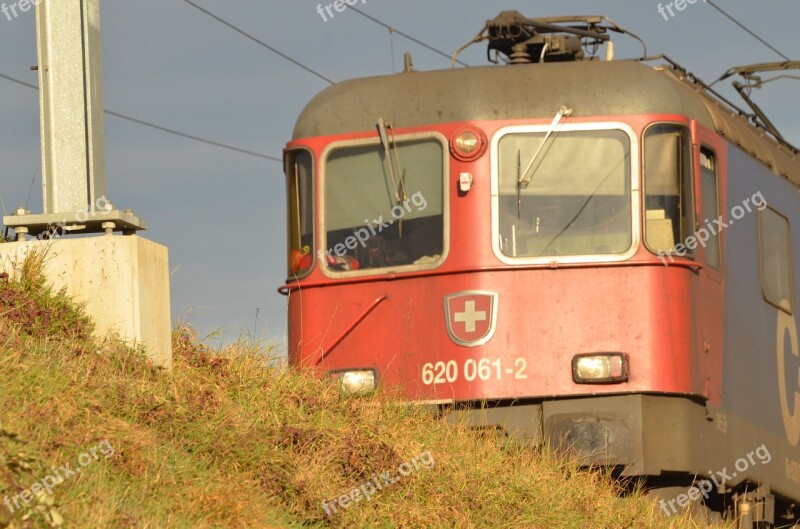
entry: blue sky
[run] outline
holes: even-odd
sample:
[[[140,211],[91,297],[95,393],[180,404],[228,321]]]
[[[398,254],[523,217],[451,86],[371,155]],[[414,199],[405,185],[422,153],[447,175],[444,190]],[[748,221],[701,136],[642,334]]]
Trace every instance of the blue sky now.
[[[284,340],[286,299],[275,291],[286,275],[284,183],[281,164],[183,139],[107,116],[106,138],[109,197],[121,208],[130,208],[147,221],[150,229],[141,235],[170,247],[172,318],[186,320],[204,333],[221,330],[228,341],[250,332],[280,343]],[[107,109],[237,147],[280,157],[300,111],[327,83],[215,21],[180,0],[101,1],[105,95]],[[730,66],[780,60],[777,55],[700,0],[666,21],[653,0],[571,1],[403,0],[361,0],[359,9],[449,54],[473,37],[487,19],[512,8],[530,17],[582,14],[603,14],[646,39],[651,54],[665,53],[708,82],[715,79]],[[201,5],[334,81],[393,73],[389,31],[350,10],[324,21],[317,11],[318,1],[195,0]],[[31,182],[40,166],[38,93],[0,78],[0,194],[8,212],[25,203],[33,212],[41,212],[41,182],[37,175],[29,200]],[[757,3],[741,0],[717,0],[719,5],[789,57],[800,60],[800,2],[785,0]],[[0,72],[35,84],[38,76],[28,68],[37,62],[33,10],[10,21],[0,13]],[[796,97],[799,81],[772,82],[754,96],[790,141],[800,145],[800,117]],[[448,68],[449,61],[395,34],[393,41],[395,68],[402,68],[402,53],[411,51],[418,70]],[[475,46],[461,56],[470,65],[485,65],[485,46]],[[637,42],[617,36],[617,57],[639,54]],[[723,92],[737,102],[739,97],[724,83]]]

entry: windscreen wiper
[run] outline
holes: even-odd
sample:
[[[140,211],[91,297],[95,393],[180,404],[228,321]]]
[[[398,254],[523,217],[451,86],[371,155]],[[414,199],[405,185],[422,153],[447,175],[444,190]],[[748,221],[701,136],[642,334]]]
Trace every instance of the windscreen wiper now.
[[[387,123],[383,118],[379,118],[377,125],[381,143],[384,149],[385,158],[388,166],[389,173],[392,183],[395,201],[395,206],[402,205],[408,198],[405,188],[405,181],[406,173],[400,163],[397,146],[391,124]],[[399,235],[402,239],[403,233],[403,220],[399,219],[398,224]],[[394,164],[392,157],[392,146],[394,151]],[[388,137],[391,132],[391,139]]]
[[[535,171],[528,175],[528,173],[531,169],[545,145],[563,118],[572,115],[573,111],[572,109],[565,106],[562,106],[554,118],[549,129],[526,168],[518,177],[518,187],[527,187],[531,180]]]
[[[517,218],[521,220],[521,151],[522,150],[518,149],[517,156],[517,192]]]
[[[405,190],[405,171],[401,167],[397,150],[397,146],[392,134],[392,140],[389,139],[389,131],[391,131],[391,124],[387,124],[382,117],[378,121],[377,126],[382,146],[383,146],[386,159],[395,197],[396,205],[400,205],[407,198]],[[392,145],[394,148],[394,164],[392,158]],[[396,175],[396,173],[400,175],[399,181]]]

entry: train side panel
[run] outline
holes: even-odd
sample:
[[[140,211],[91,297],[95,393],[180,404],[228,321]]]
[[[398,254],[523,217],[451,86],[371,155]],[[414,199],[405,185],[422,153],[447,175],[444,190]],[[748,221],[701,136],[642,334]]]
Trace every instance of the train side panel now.
[[[772,491],[797,498],[800,484],[800,451],[790,443],[787,432],[800,423],[800,409],[794,409],[800,365],[797,342],[792,340],[792,331],[796,323],[796,296],[794,314],[790,315],[765,301],[762,289],[759,243],[759,212],[755,207],[749,212],[742,204],[760,194],[771,207],[788,217],[792,230],[793,252],[799,247],[800,219],[797,188],[786,180],[778,178],[737,147],[731,146],[729,150],[728,197],[727,211],[731,212],[725,234],[727,240],[725,260],[726,280],[725,331],[722,410],[716,410],[717,427],[724,435],[727,460],[733,462],[747,455],[749,451],[764,444],[773,458],[769,464],[750,465],[745,473],[752,479],[772,484]],[[800,259],[794,258],[792,276],[800,277]],[[739,481],[744,472],[735,472],[734,482]],[[789,409],[782,411],[782,399],[789,403]],[[778,343],[784,337],[783,349]]]

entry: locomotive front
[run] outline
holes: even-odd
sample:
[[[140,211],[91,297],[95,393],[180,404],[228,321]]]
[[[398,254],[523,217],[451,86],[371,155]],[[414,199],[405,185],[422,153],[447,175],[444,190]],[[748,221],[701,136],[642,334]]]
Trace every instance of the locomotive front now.
[[[289,221],[289,333],[290,363],[327,372],[351,392],[397,387],[411,400],[447,407],[452,417],[503,430],[526,441],[566,440],[590,463],[619,465],[629,474],[649,474],[682,467],[693,453],[674,454],[688,428],[705,413],[694,400],[718,400],[722,325],[710,309],[722,301],[718,267],[722,247],[717,233],[691,249],[679,244],[693,233],[699,215],[717,219],[720,199],[716,180],[725,155],[708,110],[694,91],[671,72],[633,61],[591,60],[579,45],[585,34],[565,36],[545,28],[522,48],[497,37],[490,45],[511,59],[508,66],[417,72],[342,82],[321,93],[305,108],[286,151]],[[695,172],[711,190],[701,212],[695,209]],[[677,418],[672,426],[651,429],[647,417],[656,412]],[[664,448],[663,457],[644,457],[644,444]],[[693,153],[693,137],[705,139],[706,151]],[[606,36],[588,21],[597,38]]]

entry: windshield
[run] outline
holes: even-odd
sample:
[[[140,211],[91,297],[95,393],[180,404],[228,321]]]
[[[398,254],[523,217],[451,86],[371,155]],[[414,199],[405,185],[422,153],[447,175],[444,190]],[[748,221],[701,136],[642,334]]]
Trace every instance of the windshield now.
[[[546,132],[511,133],[501,137],[498,146],[498,160],[499,168],[498,191],[500,250],[508,257],[543,257],[612,254],[623,254],[632,246],[631,177],[631,149],[629,136],[621,130],[596,130],[592,131],[563,131],[552,134],[544,143]]]
[[[444,147],[437,139],[427,139],[392,142],[388,158],[385,146],[374,144],[339,148],[332,151],[327,158],[325,169],[325,213],[326,245],[324,261],[329,270],[344,272],[410,265],[431,265],[440,262],[444,247]]]

